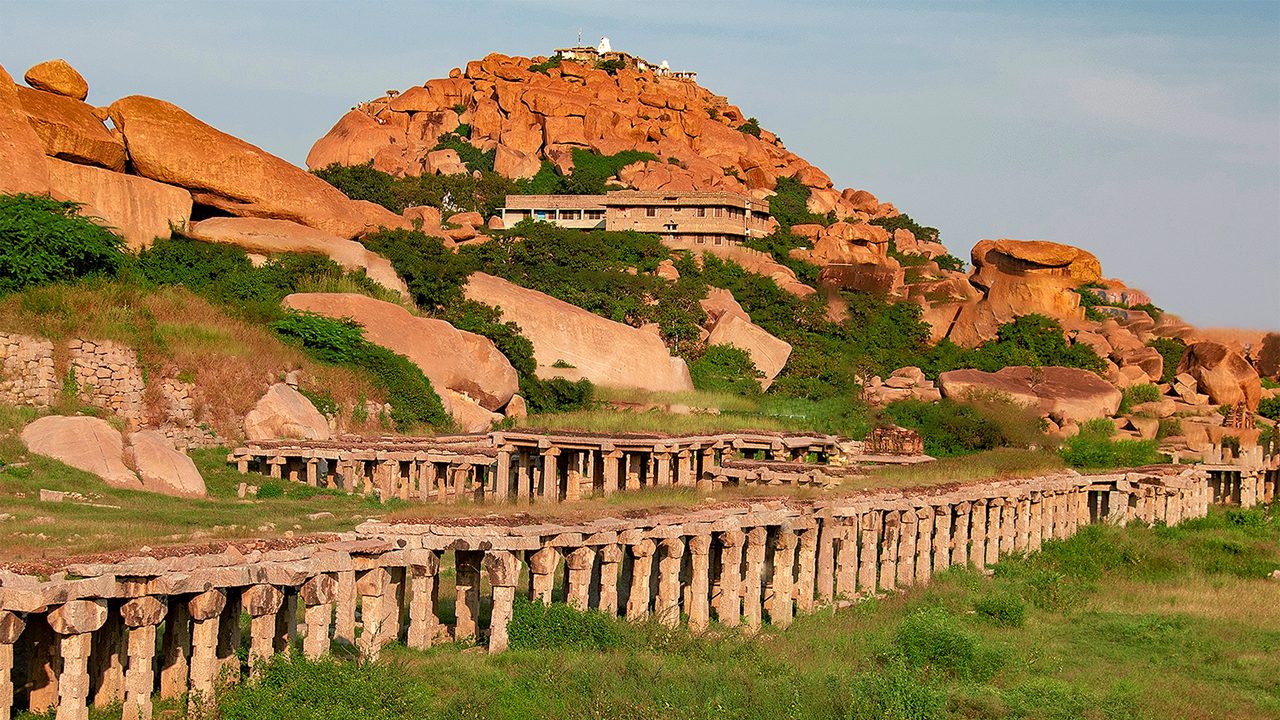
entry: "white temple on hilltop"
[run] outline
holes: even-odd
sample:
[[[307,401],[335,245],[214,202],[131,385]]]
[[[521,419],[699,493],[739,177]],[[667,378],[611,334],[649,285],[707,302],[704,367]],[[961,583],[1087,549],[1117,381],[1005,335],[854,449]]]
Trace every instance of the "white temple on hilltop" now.
[[[619,61],[623,67],[641,72],[651,72],[657,76],[668,77],[684,80],[696,81],[697,72],[691,71],[671,72],[669,62],[664,60],[659,64],[653,64],[643,58],[621,51],[613,50],[608,37],[601,37],[599,44],[594,47],[581,44],[581,35],[579,35],[579,46],[556,49],[554,53],[564,60],[570,60],[586,64],[592,64],[608,61]]]

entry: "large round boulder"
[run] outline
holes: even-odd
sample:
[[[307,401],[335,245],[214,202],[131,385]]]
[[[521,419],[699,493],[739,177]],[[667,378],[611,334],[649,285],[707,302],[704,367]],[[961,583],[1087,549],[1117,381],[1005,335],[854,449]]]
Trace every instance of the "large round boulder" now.
[[[55,59],[40,63],[30,68],[25,74],[24,79],[33,88],[82,101],[87,97],[88,89],[87,82],[69,63],[62,59]]]
[[[21,433],[22,440],[31,452],[51,457],[70,466],[97,476],[113,487],[140,490],[144,489],[143,482],[123,463],[124,441],[121,433],[103,419],[86,416],[62,416],[50,415],[38,419],[28,424]]]
[[[1186,373],[1195,378],[1200,390],[1209,396],[1211,402],[1221,405],[1234,405],[1243,402],[1249,410],[1256,410],[1261,396],[1260,375],[1242,356],[1222,343],[1211,341],[1203,341],[1192,344],[1185,350],[1178,367],[1178,373]]]
[[[142,482],[144,489],[162,494],[187,497],[205,497],[207,492],[204,480],[190,457],[170,445],[165,436],[154,430],[144,430],[129,434],[130,445],[124,456],[125,461],[135,469]]]
[[[271,386],[264,395],[246,415],[244,419],[245,436],[249,440],[297,439],[308,440],[328,440],[331,434],[327,420],[304,395],[285,383],[276,383]]]
[[[938,384],[943,396],[952,399],[963,400],[975,394],[995,393],[1006,396],[1019,404],[1032,408],[1062,424],[1113,416],[1118,410],[1122,397],[1121,392],[1094,373],[1076,368],[1011,366],[992,373],[971,369],[948,371],[939,375]]]

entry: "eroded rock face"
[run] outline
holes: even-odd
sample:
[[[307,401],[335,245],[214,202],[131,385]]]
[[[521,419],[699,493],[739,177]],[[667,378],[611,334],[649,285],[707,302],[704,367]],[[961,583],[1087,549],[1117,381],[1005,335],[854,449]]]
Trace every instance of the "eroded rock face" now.
[[[250,218],[231,218],[219,217],[192,223],[185,235],[198,240],[236,245],[252,252],[271,254],[290,252],[315,253],[326,256],[347,270],[363,269],[370,278],[408,298],[408,289],[395,271],[390,262],[355,241],[349,240],[290,221]]]
[[[153,430],[145,430],[129,434],[130,447],[125,452],[125,461],[136,470],[144,489],[162,494],[189,497],[205,497],[207,493],[205,483],[194,463],[186,454],[172,447],[161,433]]]
[[[24,78],[29,85],[34,88],[81,101],[87,97],[88,85],[84,78],[68,63],[62,59],[54,59],[37,64],[26,72]]]
[[[478,148],[496,150],[496,171],[511,178],[535,175],[543,159],[552,162],[562,173],[570,169],[574,147],[609,155],[625,150],[653,152],[659,160],[633,163],[617,173],[624,185],[641,190],[724,190],[746,194],[773,190],[779,177],[793,178],[810,189],[809,208],[818,213],[835,212],[840,218],[865,218],[897,215],[897,211],[864,190],[836,189],[825,173],[787,150],[773,134],[762,130],[758,137],[739,129],[745,121],[742,111],[694,83],[623,69],[613,75],[569,60],[543,74],[527,69],[540,59],[494,54],[468,64],[463,72],[364,103],[342,118],[314,147],[307,164],[314,169],[335,162],[373,162],[375,168],[396,174],[416,175],[447,171],[428,159],[440,136],[465,123],[471,126],[471,140]]]
[[[20,101],[17,87],[4,68],[0,66],[0,193],[7,194],[27,193],[44,194],[49,192],[49,178],[44,162],[44,144],[30,124]]]
[[[134,172],[148,178],[191,190],[197,202],[237,216],[289,220],[346,239],[379,227],[407,227],[406,220],[373,203],[351,200],[324,181],[252,145],[209,126],[172,103],[137,95],[116,100],[107,111],[112,121],[123,134]]]
[[[1022,315],[1036,313],[1060,320],[1080,321],[1084,318],[1078,295],[1071,290],[1085,283],[1101,279],[1101,269],[1095,255],[1071,246],[1044,241],[1001,240],[982,240],[972,250],[972,261],[974,268],[969,280],[982,294],[982,299],[960,308],[948,337],[959,345],[972,347],[996,336],[999,326]]]
[[[638,388],[653,391],[683,391],[692,389],[692,382],[683,360],[671,356],[659,336],[611,321],[542,293],[522,288],[507,281],[484,273],[473,273],[463,289],[467,298],[500,308],[504,321],[514,321],[533,345],[540,375],[566,376],[572,379],[583,377],[603,386]],[[552,368],[558,362],[568,363],[574,368]]]
[[[126,155],[123,141],[110,132],[96,114],[92,107],[75,99],[33,89],[17,87],[18,96],[33,128],[42,141],[47,155],[82,164],[96,165],[120,172],[125,168]]]
[[[91,218],[100,218],[124,238],[130,250],[148,248],[156,237],[169,237],[172,231],[185,231],[191,217],[192,201],[190,193],[184,189],[101,168],[64,162],[55,158],[45,158],[53,196],[57,199],[74,201],[83,204],[82,214]]]
[[[143,483],[123,462],[124,442],[122,435],[105,420],[86,416],[46,416],[29,423],[22,431],[22,440],[31,452],[51,457],[75,468],[96,475],[113,487],[140,490],[145,489]]]
[[[754,323],[733,297],[730,291],[718,288],[709,288],[708,297],[699,302],[708,317],[705,327],[709,332],[707,340],[708,345],[729,345],[747,352],[756,366],[764,375],[760,380],[761,388],[767,390],[786,364],[792,349],[790,344],[772,335]]]
[[[945,372],[939,376],[938,385],[944,397],[961,400],[973,392],[993,392],[1006,395],[1019,404],[1036,409],[1059,424],[1078,423],[1092,418],[1109,417],[1116,413],[1122,398],[1121,392],[1094,373],[1076,368],[1011,366],[992,373],[970,369]]]
[[[507,359],[486,337],[457,329],[445,321],[414,316],[403,307],[357,294],[327,293],[290,294],[283,303],[293,309],[316,313],[335,318],[350,318],[364,327],[366,339],[405,356],[419,366],[439,393],[446,389],[467,397],[487,411],[496,411],[504,407],[518,390],[518,375]]]
[[[245,437],[249,440],[295,439],[312,440],[328,440],[331,434],[327,420],[305,396],[285,383],[276,383],[271,386],[244,418]]]
[[[1222,343],[1210,341],[1201,341],[1188,346],[1178,366],[1178,372],[1187,374],[1195,379],[1200,390],[1207,394],[1212,403],[1223,405],[1233,405],[1243,402],[1250,411],[1256,410],[1261,396],[1260,377],[1255,369],[1239,354]]]

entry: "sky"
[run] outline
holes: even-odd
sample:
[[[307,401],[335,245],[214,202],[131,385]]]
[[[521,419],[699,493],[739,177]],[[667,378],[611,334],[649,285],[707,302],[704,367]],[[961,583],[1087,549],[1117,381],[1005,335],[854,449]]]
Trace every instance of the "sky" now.
[[[103,106],[124,95],[145,94],[174,102],[208,123],[302,166],[309,147],[356,103],[436,78],[490,52],[532,56],[605,35],[615,48],[698,72],[700,84],[724,96],[783,138],[788,148],[829,173],[837,187],[865,189],[940,232],[942,241],[962,259],[981,238],[1043,239],[1075,245],[1099,256],[1105,274],[1146,290],[1157,304],[1197,325],[1280,329],[1280,0],[1249,2],[780,2],[776,0],[599,2],[561,0],[416,2],[75,2],[6,0],[0,25],[0,64],[16,77],[41,60],[63,56],[88,79],[91,103]]]

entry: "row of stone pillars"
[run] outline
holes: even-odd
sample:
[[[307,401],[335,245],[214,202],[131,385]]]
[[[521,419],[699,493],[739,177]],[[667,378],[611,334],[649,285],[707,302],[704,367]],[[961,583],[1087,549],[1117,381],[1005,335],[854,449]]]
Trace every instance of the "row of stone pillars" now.
[[[643,451],[605,450],[547,447],[535,451],[529,448],[510,448],[500,452],[496,470],[495,499],[529,503],[571,501],[598,496],[608,497],[616,493],[656,487],[682,487],[710,489],[710,471],[717,463],[715,450]]]

